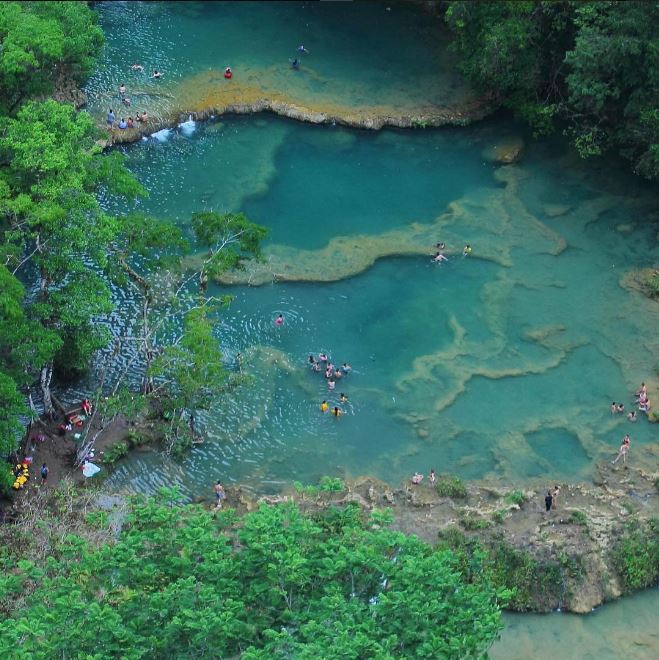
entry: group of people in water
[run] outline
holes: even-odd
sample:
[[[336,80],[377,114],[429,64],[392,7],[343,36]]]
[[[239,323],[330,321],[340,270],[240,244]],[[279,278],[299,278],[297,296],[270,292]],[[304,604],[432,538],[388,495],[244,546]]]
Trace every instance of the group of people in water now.
[[[121,117],[116,126],[121,130],[131,129],[135,127],[136,123],[146,124],[148,121],[148,114],[144,110],[140,115],[139,111],[134,119],[132,116],[126,117]],[[132,104],[130,97],[127,94],[127,89],[126,84],[122,82],[118,88],[119,98],[122,105],[126,108],[130,108]],[[108,130],[114,130],[116,119],[114,110],[110,107],[106,118]],[[144,66],[138,63],[133,63],[130,67],[132,71],[139,72],[144,72]],[[155,69],[150,77],[153,79],[160,79],[164,74],[160,71]]]
[[[318,354],[318,359],[312,354],[309,355],[308,362],[312,371],[316,373],[320,373],[324,371],[324,375],[327,382],[328,390],[333,393],[336,388],[336,382],[345,377],[353,371],[351,365],[345,362],[340,366],[335,366],[326,353],[322,352]],[[343,415],[344,411],[337,405],[333,406],[331,410],[327,400],[323,400],[320,405],[320,409],[322,413],[330,412],[330,414],[337,418]],[[339,402],[343,404],[348,403],[348,398],[346,394],[341,392],[339,398]]]
[[[431,261],[437,263],[448,262],[449,258],[445,256],[444,252],[446,248],[446,244],[443,242],[438,242],[435,246],[435,254],[431,257]],[[466,244],[463,249],[462,256],[466,257],[472,254],[472,248],[470,244]]]
[[[643,381],[640,388],[635,393],[635,405],[637,405],[639,411],[649,413],[652,404],[648,398],[647,387]],[[613,401],[610,408],[611,414],[625,414],[625,407],[623,403]],[[633,422],[637,422],[637,414],[634,409],[627,414],[628,421]]]

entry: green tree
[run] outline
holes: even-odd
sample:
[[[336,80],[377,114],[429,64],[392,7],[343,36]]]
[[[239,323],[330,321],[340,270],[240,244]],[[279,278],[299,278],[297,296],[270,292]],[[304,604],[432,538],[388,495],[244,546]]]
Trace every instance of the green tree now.
[[[3,2],[0,6],[0,91],[0,113],[13,115],[24,101],[52,93],[56,83],[67,77],[81,84],[90,72],[103,42],[103,34],[96,22],[96,15],[85,2]]]
[[[449,3],[446,13],[446,20],[456,37],[453,47],[461,54],[460,67],[470,81],[495,101],[503,104],[532,125],[539,134],[552,130],[552,119],[558,110],[564,93],[563,64],[565,52],[573,43],[572,2],[543,2],[535,0],[517,2],[499,1],[481,3],[464,1]]]
[[[183,320],[183,325],[180,341],[165,347],[160,355],[151,366],[149,376],[156,379],[157,384],[152,392],[152,396],[158,396],[163,392],[167,394],[165,401],[172,420],[169,426],[169,444],[172,448],[180,439],[184,415],[188,414],[188,428],[193,440],[198,435],[195,423],[195,416],[198,410],[208,410],[226,382],[226,375],[222,363],[222,355],[218,341],[213,335],[214,324],[208,316],[212,310],[208,305],[202,305],[187,312]]]
[[[579,151],[586,156],[599,155],[613,148],[633,162],[636,172],[648,178],[659,177],[659,5],[655,2],[614,2],[580,3],[576,6],[574,22],[577,32],[574,48],[567,53],[565,59],[569,72],[566,78],[569,94],[565,113],[570,121],[570,132]]]
[[[0,623],[0,652],[19,648],[24,655],[151,657],[333,658],[482,657],[502,627],[499,608],[508,595],[491,587],[486,571],[469,582],[456,556],[447,550],[436,551],[419,539],[388,530],[383,514],[367,517],[356,507],[327,510],[313,517],[303,515],[295,505],[264,506],[238,520],[230,510],[214,515],[196,505],[180,506],[176,491],[165,490],[158,501],[141,498],[134,501],[117,540],[94,547],[77,535],[59,536],[53,555],[42,563],[26,562],[19,554],[1,556],[0,603],[8,615]],[[11,593],[27,588],[29,596],[12,600]],[[107,520],[99,513],[98,523],[107,527]]]
[[[449,2],[445,19],[455,35],[454,48],[460,54],[460,67],[470,81],[489,98],[511,109],[540,133],[551,132],[559,118],[582,157],[597,156],[613,150],[630,160],[635,172],[647,178],[659,177],[659,7],[656,2],[627,1],[623,2],[591,2],[530,0],[519,2],[501,1],[491,2]]]
[[[53,411],[50,389],[54,365],[75,370],[86,368],[92,353],[107,343],[107,335],[95,320],[111,310],[110,290],[102,272],[108,267],[109,246],[116,239],[119,228],[117,221],[102,210],[95,194],[102,185],[122,194],[133,195],[141,192],[139,185],[125,169],[120,154],[101,156],[96,141],[97,131],[88,115],[52,101],[42,103],[30,102],[21,109],[16,118],[6,120],[0,142],[0,207],[3,219],[5,262],[15,276],[30,268],[38,275],[38,291],[29,302],[26,316],[47,331],[56,333],[60,343],[54,355],[37,365],[45,412],[50,415]]]

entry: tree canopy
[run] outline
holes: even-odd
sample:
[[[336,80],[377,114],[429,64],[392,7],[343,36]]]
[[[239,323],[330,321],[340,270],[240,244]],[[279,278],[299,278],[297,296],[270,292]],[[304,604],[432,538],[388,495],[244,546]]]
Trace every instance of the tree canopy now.
[[[159,499],[134,499],[117,540],[96,545],[73,533],[59,540],[46,561],[36,562],[1,553],[0,604],[6,615],[0,623],[0,651],[6,654],[18,650],[31,657],[92,657],[161,658],[169,657],[316,658],[399,658],[414,657],[457,658],[482,657],[502,627],[499,608],[509,593],[492,587],[485,572],[470,580],[449,550],[436,551],[417,538],[388,530],[386,514],[375,512],[368,518],[355,506],[327,510],[313,516],[302,514],[296,505],[265,506],[237,520],[231,510],[215,515],[197,505],[176,506],[176,492],[163,490]],[[92,517],[98,527],[108,526],[107,512],[96,512]]]
[[[83,82],[92,69],[103,42],[103,34],[96,21],[96,16],[84,2],[4,2],[0,4],[0,98],[0,113],[13,114],[24,100],[51,94],[57,82],[67,77],[79,83]]]
[[[507,1],[488,2],[449,2],[445,18],[456,36],[454,47],[460,55],[462,71],[477,87],[530,123],[537,133],[548,133],[561,124],[582,156],[595,156],[614,151],[629,159],[635,172],[647,178],[659,178],[659,5],[655,2],[630,1],[622,2],[592,2],[532,0],[517,2]]]

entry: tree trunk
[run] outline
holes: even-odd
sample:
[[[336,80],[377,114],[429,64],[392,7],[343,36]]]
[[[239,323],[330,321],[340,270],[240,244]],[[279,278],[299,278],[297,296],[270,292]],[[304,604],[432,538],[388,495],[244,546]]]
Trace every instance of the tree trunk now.
[[[53,366],[52,362],[50,362],[41,368],[40,377],[40,385],[42,393],[44,408],[44,414],[52,421],[54,418],[54,410],[51,391],[50,387],[53,373]]]

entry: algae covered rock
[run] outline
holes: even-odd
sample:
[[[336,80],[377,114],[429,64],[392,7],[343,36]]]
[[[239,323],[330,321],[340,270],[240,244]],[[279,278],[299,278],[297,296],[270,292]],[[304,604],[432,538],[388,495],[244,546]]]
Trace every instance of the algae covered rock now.
[[[496,143],[485,148],[482,153],[482,157],[488,162],[496,164],[511,164],[520,160],[524,150],[524,142],[522,138],[518,136],[510,136],[512,137],[503,138]]]

